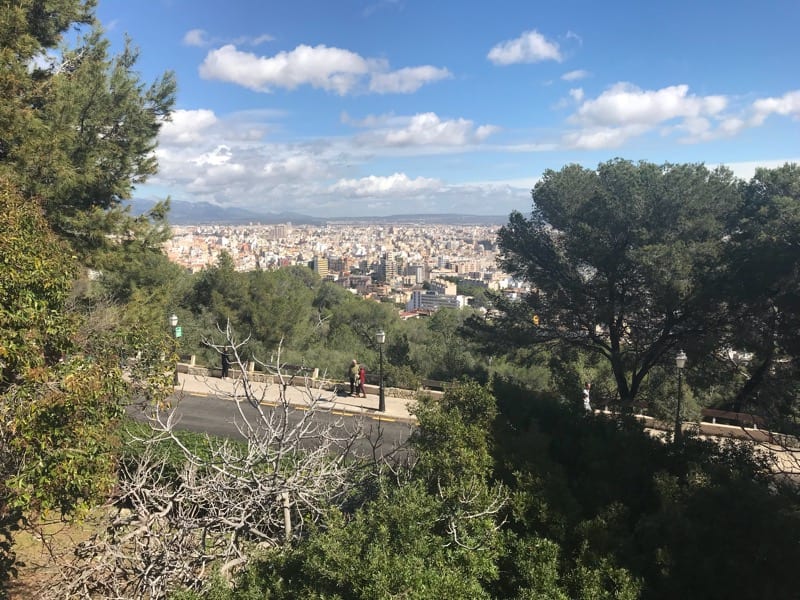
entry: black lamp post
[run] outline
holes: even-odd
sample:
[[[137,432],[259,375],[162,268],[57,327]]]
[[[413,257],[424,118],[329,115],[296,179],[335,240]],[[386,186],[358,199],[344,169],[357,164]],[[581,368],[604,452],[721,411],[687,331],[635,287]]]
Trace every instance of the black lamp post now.
[[[677,395],[677,405],[675,421],[674,441],[677,443],[680,441],[682,433],[681,405],[682,403],[682,372],[686,363],[687,357],[684,351],[680,350],[675,358],[675,362],[677,369],[678,380]]]
[[[177,344],[177,340],[180,336],[178,328],[178,317],[174,312],[169,318],[169,323],[172,329],[173,336],[176,341],[175,343]],[[176,365],[174,375],[174,385],[179,385],[178,370],[178,366],[176,361]]]
[[[376,334],[376,340],[379,346],[379,406],[378,408],[379,412],[385,412],[385,398],[383,372],[383,346],[385,342],[386,334],[381,328]]]

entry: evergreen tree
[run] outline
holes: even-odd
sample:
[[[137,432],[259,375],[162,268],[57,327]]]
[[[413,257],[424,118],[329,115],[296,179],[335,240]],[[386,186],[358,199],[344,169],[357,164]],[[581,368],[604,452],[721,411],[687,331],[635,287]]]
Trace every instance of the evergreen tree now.
[[[0,4],[0,171],[28,198],[41,198],[52,227],[82,250],[91,251],[114,239],[107,237],[125,230],[118,222],[125,213],[119,203],[131,197],[134,186],[156,172],[155,146],[159,128],[174,104],[175,82],[170,72],[147,87],[134,70],[138,54],[129,41],[120,55],[109,57],[109,44],[94,16],[94,0],[3,0]],[[80,37],[73,48],[64,44],[64,34],[72,27]]]
[[[503,270],[532,286],[521,303],[498,295],[488,319],[472,319],[469,328],[498,353],[533,344],[559,342],[584,349],[609,361],[620,399],[627,404],[633,402],[648,372],[655,366],[671,360],[679,348],[716,334],[728,315],[716,296],[718,280],[725,271],[724,252],[726,241],[741,202],[736,180],[725,168],[711,171],[701,165],[659,165],[616,160],[601,164],[595,171],[571,164],[558,172],[547,170],[533,191],[533,210],[530,219],[515,211],[498,235]]]

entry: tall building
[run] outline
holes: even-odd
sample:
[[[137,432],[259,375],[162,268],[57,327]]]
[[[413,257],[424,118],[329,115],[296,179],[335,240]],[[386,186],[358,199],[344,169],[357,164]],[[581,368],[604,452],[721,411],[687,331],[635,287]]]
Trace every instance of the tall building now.
[[[379,276],[381,281],[389,282],[397,277],[397,266],[394,257],[387,252],[382,255],[380,265]]]
[[[315,255],[310,264],[311,269],[316,273],[320,274],[320,277],[324,278],[328,275],[329,269],[328,260],[326,257],[322,257]]]
[[[421,265],[408,265],[405,269],[405,275],[413,278],[414,279],[413,283],[420,284],[425,280],[425,268]]]

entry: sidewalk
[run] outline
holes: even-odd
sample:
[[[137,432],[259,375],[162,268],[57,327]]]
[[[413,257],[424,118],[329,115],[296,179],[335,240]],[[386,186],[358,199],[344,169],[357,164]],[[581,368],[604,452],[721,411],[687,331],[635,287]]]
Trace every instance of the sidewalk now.
[[[388,421],[403,421],[413,423],[417,420],[408,410],[414,399],[393,397],[385,394],[385,412],[378,411],[379,398],[376,386],[367,386],[367,398],[345,395],[342,390],[336,392],[318,387],[305,388],[300,380],[298,386],[288,386],[286,390],[286,398],[291,405],[300,408],[309,406],[314,399],[318,399],[318,405],[321,409],[357,414]],[[178,371],[178,384],[175,388],[176,394],[183,392],[200,395],[211,395],[226,399],[244,399],[243,381],[236,377],[221,378]],[[274,404],[279,401],[280,385],[257,381],[250,381],[252,393],[261,403]]]

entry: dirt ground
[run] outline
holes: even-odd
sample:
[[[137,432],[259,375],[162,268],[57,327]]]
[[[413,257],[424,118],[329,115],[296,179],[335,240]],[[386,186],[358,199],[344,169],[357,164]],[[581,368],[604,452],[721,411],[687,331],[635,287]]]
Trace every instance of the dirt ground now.
[[[63,523],[56,519],[40,521],[37,525],[43,535],[37,535],[29,531],[20,531],[14,536],[15,542],[14,547],[18,560],[25,565],[19,567],[18,577],[10,582],[10,600],[33,600],[41,597],[41,588],[54,580],[58,572],[58,564],[70,558],[75,547],[81,542],[89,538],[96,529],[99,518],[95,515],[91,515],[81,522]]]

